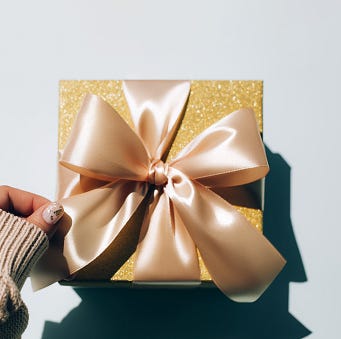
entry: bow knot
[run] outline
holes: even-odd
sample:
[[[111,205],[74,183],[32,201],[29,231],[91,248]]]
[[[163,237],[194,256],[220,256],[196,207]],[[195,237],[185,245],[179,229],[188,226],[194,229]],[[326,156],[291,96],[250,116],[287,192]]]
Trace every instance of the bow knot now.
[[[148,182],[151,184],[158,186],[164,186],[168,181],[168,176],[167,178],[168,173],[168,169],[169,167],[168,163],[165,163],[161,160],[152,160],[149,166],[148,175]]]

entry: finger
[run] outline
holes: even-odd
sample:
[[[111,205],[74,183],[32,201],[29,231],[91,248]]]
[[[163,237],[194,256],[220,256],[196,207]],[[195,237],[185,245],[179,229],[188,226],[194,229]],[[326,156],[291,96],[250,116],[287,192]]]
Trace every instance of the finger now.
[[[10,212],[19,216],[29,216],[35,211],[43,205],[49,202],[49,200],[41,196],[25,191],[15,188],[8,186],[0,186],[0,208],[8,212]]]
[[[64,212],[63,207],[58,203],[52,203],[47,199],[41,196],[32,193],[8,186],[0,186],[0,208],[6,211],[22,217],[26,217],[26,220],[34,224],[39,227],[50,237],[52,236],[56,228],[55,225],[62,216]]]
[[[42,229],[50,238],[54,233],[56,229],[56,223],[60,220],[64,213],[64,210],[61,204],[57,202],[50,202],[43,205],[36,210],[29,216],[25,219],[34,224]]]

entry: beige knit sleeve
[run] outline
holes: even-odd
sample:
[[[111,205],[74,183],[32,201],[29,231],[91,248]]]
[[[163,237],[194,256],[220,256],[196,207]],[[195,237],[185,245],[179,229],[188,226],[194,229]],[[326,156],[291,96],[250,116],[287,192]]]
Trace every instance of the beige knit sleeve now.
[[[20,338],[22,332],[26,329],[28,321],[28,314],[27,309],[20,296],[20,291],[32,267],[48,247],[48,239],[45,233],[41,229],[22,218],[15,216],[0,209],[0,339],[9,339]]]

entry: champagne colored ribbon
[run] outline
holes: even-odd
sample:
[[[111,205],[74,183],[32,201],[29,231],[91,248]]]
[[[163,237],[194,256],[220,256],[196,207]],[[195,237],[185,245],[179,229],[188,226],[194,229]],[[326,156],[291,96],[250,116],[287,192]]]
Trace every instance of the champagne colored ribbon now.
[[[135,128],[134,132],[113,108],[98,96],[87,94],[75,121],[69,141],[61,155],[60,164],[64,166],[61,170],[60,195],[65,197],[62,202],[67,213],[71,219],[71,227],[63,223],[52,240],[49,250],[36,267],[33,277],[34,288],[40,288],[77,272],[101,255],[117,237],[146,197],[149,189],[153,190],[141,229],[134,271],[134,281],[201,281],[197,253],[197,248],[215,284],[230,298],[237,301],[252,301],[258,298],[284,266],[285,261],[269,241],[226,201],[208,188],[243,185],[264,177],[268,171],[268,165],[253,110],[243,109],[230,114],[204,131],[191,142],[169,163],[164,163],[164,157],[172,142],[190,92],[190,81],[124,81],[123,88]]]

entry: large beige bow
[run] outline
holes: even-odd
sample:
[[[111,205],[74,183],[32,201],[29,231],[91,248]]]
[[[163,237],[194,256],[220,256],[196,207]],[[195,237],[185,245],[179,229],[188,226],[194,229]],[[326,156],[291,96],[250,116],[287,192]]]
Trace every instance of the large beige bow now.
[[[179,124],[190,90],[190,81],[124,81],[123,88],[135,128],[134,132],[115,110],[98,96],[88,94],[75,121],[69,141],[60,159],[61,164],[81,176],[61,184],[67,197],[62,202],[72,221],[71,227],[61,226],[47,253],[35,270],[34,286],[39,287],[64,278],[80,270],[101,255],[119,235],[147,195],[152,189],[140,234],[134,273],[134,281],[200,281],[200,274],[197,252],[197,248],[215,284],[231,299],[241,301],[252,301],[258,298],[282,268],[286,262],[263,235],[258,231],[229,203],[213,192],[209,188],[241,185],[255,181],[266,175],[268,166],[263,146],[252,109],[242,109],[230,114],[207,129],[186,146],[170,163],[165,163],[165,157]]]

